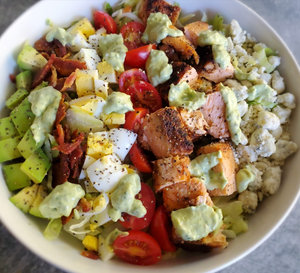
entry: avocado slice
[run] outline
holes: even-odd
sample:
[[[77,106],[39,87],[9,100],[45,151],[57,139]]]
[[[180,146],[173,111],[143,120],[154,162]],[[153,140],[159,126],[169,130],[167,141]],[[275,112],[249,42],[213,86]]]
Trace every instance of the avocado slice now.
[[[31,129],[28,129],[26,133],[21,140],[17,147],[17,148],[24,158],[26,159],[32,155],[32,153],[42,146],[43,142],[37,143],[36,142],[33,137],[33,135]]]
[[[39,148],[29,157],[26,160],[21,166],[21,170],[28,176],[29,176],[32,181],[36,183],[41,183],[48,171],[51,166],[51,162],[47,155],[45,154],[41,148]]]
[[[38,190],[39,186],[38,184],[34,184],[30,187],[26,187],[19,192],[15,195],[8,199],[12,202],[12,203],[22,211],[26,214],[29,210],[36,197]]]
[[[21,89],[21,88],[25,89],[29,92],[31,90],[32,78],[32,74],[30,70],[19,73],[16,77],[16,85],[17,89]]]
[[[28,70],[33,72],[37,72],[40,69],[46,65],[47,61],[38,51],[29,45],[25,45],[23,49],[19,55],[17,59],[17,63],[21,70]]]
[[[31,185],[31,181],[29,177],[24,173],[22,172],[20,168],[22,163],[18,163],[16,164],[12,164],[4,166],[3,167],[3,174],[7,185],[9,190],[12,191],[18,190]]]
[[[0,141],[10,138],[12,138],[18,136],[19,134],[15,126],[10,117],[8,117],[0,119]]]
[[[6,107],[12,110],[22,102],[29,94],[26,89],[22,88],[20,89],[18,89],[6,102]]]
[[[37,195],[32,204],[30,208],[29,213],[37,217],[44,218],[40,211],[39,210],[39,206],[42,201],[48,196],[48,191],[46,187],[42,185],[40,185],[38,190]]]
[[[18,150],[17,147],[21,139],[20,135],[19,137],[11,138],[0,141],[0,163],[7,161],[8,161],[21,157],[21,155]]]
[[[11,113],[10,116],[16,128],[21,136],[24,136],[25,134],[32,124],[35,118],[35,116],[31,110],[31,104],[28,100],[28,97],[23,100],[21,104],[14,109]]]

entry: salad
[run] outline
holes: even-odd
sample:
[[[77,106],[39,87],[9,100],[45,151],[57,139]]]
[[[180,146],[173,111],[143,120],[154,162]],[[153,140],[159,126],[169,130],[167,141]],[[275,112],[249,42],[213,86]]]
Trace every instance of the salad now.
[[[33,45],[25,44],[17,59],[20,74],[9,76],[16,85],[16,91],[5,103],[12,112],[0,121],[0,145],[4,152],[0,156],[4,176],[9,190],[13,192],[10,201],[25,213],[48,220],[44,235],[47,240],[55,240],[63,230],[81,241],[84,249],[80,254],[88,258],[107,261],[115,257],[133,264],[150,265],[165,259],[174,258],[183,249],[189,251],[209,251],[215,248],[224,248],[239,234],[247,231],[247,215],[255,213],[258,203],[268,196],[276,193],[280,186],[282,167],[286,158],[297,150],[297,145],[289,139],[289,118],[295,105],[295,96],[285,91],[284,81],[277,70],[280,63],[279,53],[257,41],[234,20],[224,23],[221,14],[208,19],[204,13],[201,20],[194,20],[192,15],[182,15],[180,6],[160,0],[126,0],[114,9],[107,3],[102,11],[96,11],[91,18],[83,18],[64,28],[46,20],[52,28]]]

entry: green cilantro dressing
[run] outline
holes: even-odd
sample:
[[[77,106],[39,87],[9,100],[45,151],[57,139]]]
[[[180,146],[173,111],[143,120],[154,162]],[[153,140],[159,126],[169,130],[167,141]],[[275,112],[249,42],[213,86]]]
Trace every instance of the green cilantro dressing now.
[[[231,59],[229,54],[226,50],[225,47],[227,47],[228,43],[228,42],[225,36],[219,33],[218,31],[207,30],[200,33],[198,39],[198,45],[201,46],[212,46],[212,51],[214,59],[220,66],[221,68],[225,69],[230,63]]]
[[[164,51],[158,50],[154,50],[152,49],[148,58],[146,62],[146,69],[148,78],[150,82],[153,86],[156,86],[165,82],[169,79],[173,71],[172,65],[168,64],[168,59]]]
[[[67,44],[74,46],[75,44],[75,38],[72,34],[68,33],[65,29],[57,27],[53,29],[46,35],[46,38],[47,42],[51,42],[55,39],[59,40],[64,47]]]
[[[270,86],[265,84],[260,84],[262,85],[255,85],[249,88],[248,91],[248,101],[254,101],[254,100],[259,103],[263,102],[264,101],[268,101],[273,98],[274,91]]]
[[[67,182],[63,183],[63,184],[56,186],[52,192],[41,202],[39,206],[39,210],[44,217],[52,219],[60,218],[62,216],[69,216],[73,208],[75,208],[79,201],[85,194],[85,192],[80,185]]]
[[[106,103],[103,108],[103,112],[107,115],[113,112],[121,114],[123,114],[129,111],[134,111],[132,102],[130,96],[124,93],[120,92],[113,92],[107,97],[106,102]]]
[[[189,167],[190,173],[191,175],[199,178],[205,185],[208,190],[213,190],[217,188],[222,189],[227,185],[228,181],[225,176],[223,172],[219,172],[217,173],[212,170],[211,169],[217,165],[218,163],[219,165],[219,159],[222,158],[222,154],[220,150],[219,152],[215,152],[207,154],[204,154],[197,157],[191,161]]]
[[[36,117],[31,127],[34,139],[37,143],[44,142],[47,135],[51,133],[54,122],[56,118],[56,114],[62,97],[61,93],[52,87],[48,86],[43,88],[36,91],[31,92],[28,99],[31,104],[31,109],[33,113],[34,113]]]
[[[236,175],[236,181],[238,192],[240,193],[246,190],[249,184],[255,180],[255,176],[251,171],[249,166],[248,165],[244,168],[239,170]]]
[[[130,234],[127,232],[123,232],[116,228],[115,230],[114,230],[110,233],[109,234],[106,239],[106,245],[110,252],[113,252],[114,250],[113,245],[114,241],[118,238],[117,237],[121,236],[123,236],[121,237],[126,236]]]
[[[204,92],[197,92],[191,89],[189,85],[185,82],[183,82],[176,85],[172,84],[171,85],[168,96],[169,104],[170,106],[181,107],[191,111],[198,109],[203,105],[204,105],[206,101],[205,94]]]
[[[196,241],[201,239],[205,237],[210,233],[216,230],[221,227],[222,223],[222,212],[219,208],[215,207],[211,207],[204,203],[200,204],[202,205],[188,207],[183,209],[172,211],[171,215],[171,219],[175,229],[176,234],[181,238],[186,241]]]
[[[239,110],[237,105],[237,101],[236,97],[234,93],[229,87],[225,86],[222,84],[220,84],[220,90],[224,101],[226,105],[226,111],[225,109],[226,118],[228,125],[232,141],[237,145],[240,143],[244,143],[245,137],[240,128],[241,118]]]
[[[116,221],[121,218],[121,213],[124,212],[136,217],[139,218],[143,217],[147,212],[141,201],[135,198],[136,194],[140,193],[141,187],[140,176],[135,173],[131,173],[133,174],[128,174],[123,177],[119,182],[115,190],[111,195],[111,203],[113,207],[109,211],[109,215],[113,221],[117,222]]]
[[[183,32],[181,30],[169,28],[172,24],[171,20],[169,18],[166,14],[163,14],[160,12],[157,13],[151,13],[147,20],[147,25],[141,39],[143,43],[147,44],[150,43],[160,43],[161,41],[162,40],[168,36],[176,37],[181,36],[183,36]]]
[[[103,59],[109,63],[114,69],[115,70],[119,72],[123,72],[124,70],[124,61],[126,56],[126,52],[128,51],[127,47],[125,46],[123,42],[123,38],[121,34],[110,34],[103,36],[99,41],[99,48],[100,52],[103,57]]]

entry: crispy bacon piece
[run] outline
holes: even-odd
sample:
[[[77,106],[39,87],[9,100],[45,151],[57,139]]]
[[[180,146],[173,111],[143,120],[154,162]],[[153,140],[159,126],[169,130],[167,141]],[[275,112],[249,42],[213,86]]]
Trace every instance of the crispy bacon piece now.
[[[51,86],[55,88],[55,87],[57,84],[57,72],[54,66],[52,64],[51,69],[51,75],[49,83],[49,86]]]
[[[84,152],[81,146],[79,146],[70,154],[69,159],[70,164],[70,168],[72,171],[72,177],[74,178],[78,177],[80,172],[79,171],[80,168],[79,167],[81,163]]]
[[[41,52],[41,54],[45,59],[49,60],[50,58],[49,54],[45,52]]]
[[[71,154],[81,143],[84,139],[85,138],[85,134],[84,133],[80,133],[74,141],[75,142],[70,143],[66,143],[60,144],[59,145],[52,148],[52,150],[57,150],[61,152],[62,153],[67,154]]]
[[[60,158],[59,162],[54,162],[52,166],[53,174],[53,179],[52,186],[55,187],[64,183],[67,182],[70,175],[70,170],[68,162],[68,155],[66,154],[60,153]]]
[[[70,215],[66,217],[67,216],[62,216],[61,219],[62,225],[64,225],[68,223],[72,218],[74,215],[74,211],[72,210]]]
[[[69,88],[71,88],[76,79],[78,73],[78,69],[76,69],[76,71],[71,73],[71,75],[65,79],[64,85],[62,89],[59,91],[63,92]]]
[[[12,83],[16,83],[16,75],[10,74],[9,76],[10,80]]]
[[[89,201],[85,198],[81,198],[78,204],[82,209],[83,212],[87,212],[91,210],[91,202]]]
[[[73,71],[74,73],[76,69],[83,70],[87,69],[87,67],[85,63],[77,60],[65,59],[57,57],[55,57],[54,62],[53,64],[59,73],[64,76],[70,76]]]
[[[69,142],[71,138],[70,133],[70,129],[68,125],[67,124],[64,126],[65,138],[65,142]]]
[[[53,131],[53,134],[55,138],[55,139],[59,145],[63,144],[64,143],[65,135],[63,128],[61,124],[59,124],[55,127],[57,128]]]
[[[48,42],[45,37],[43,37],[41,38],[35,42],[34,46],[37,51],[42,52],[47,52],[49,54],[53,53],[56,46],[54,42]]]
[[[56,54],[60,57],[64,57],[67,53],[67,51],[66,46],[63,46],[59,40],[55,39],[54,42],[55,44],[58,48],[55,49]]]
[[[49,72],[54,61],[55,56],[53,53],[50,58],[44,67],[37,72],[33,80],[32,86],[30,87],[34,88],[38,86],[44,79],[45,77],[48,73]]]
[[[66,107],[64,103],[63,99],[62,99],[59,105],[59,107],[56,115],[55,126],[57,127],[59,125],[66,115]]]
[[[94,251],[83,251],[82,250],[81,255],[90,259],[96,260],[100,258],[99,257],[98,254]]]

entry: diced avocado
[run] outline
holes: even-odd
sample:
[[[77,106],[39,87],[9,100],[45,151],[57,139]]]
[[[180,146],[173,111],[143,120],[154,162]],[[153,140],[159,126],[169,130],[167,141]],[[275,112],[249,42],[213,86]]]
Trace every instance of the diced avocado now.
[[[10,191],[13,191],[18,190],[31,185],[31,181],[29,177],[23,172],[22,172],[20,168],[22,163],[16,163],[18,164],[14,164],[3,166],[3,173],[7,186]]]
[[[18,137],[12,138],[7,139],[0,141],[0,163],[7,161],[8,161],[21,157],[21,155],[18,150],[17,147],[18,143],[20,142],[21,138],[19,135]]]
[[[38,191],[39,185],[35,184],[34,183],[31,187],[27,187],[23,189],[15,195],[10,198],[9,200],[17,207],[26,214],[29,210],[36,197]]]
[[[36,91],[43,88],[48,86],[49,85],[48,82],[42,81],[42,83],[40,84],[31,91]]]
[[[10,117],[8,117],[0,119],[0,141],[1,141],[5,139],[12,138],[18,136],[19,134],[15,126]]]
[[[6,102],[6,107],[12,110],[20,104],[29,94],[26,89],[22,88],[20,89],[18,89]]]
[[[30,127],[34,120],[35,116],[31,110],[31,104],[28,100],[28,98],[25,98],[20,105],[15,108],[11,113],[10,116],[16,128],[21,136],[24,136],[27,131]]]
[[[16,76],[16,85],[17,89],[25,88],[28,92],[29,91],[31,90],[32,78],[32,74],[30,70],[22,72]]]
[[[43,151],[40,147],[38,150],[37,150],[28,158],[26,160],[21,166],[21,170],[27,175],[28,175],[33,182],[37,183],[41,183],[48,171],[51,166],[51,161]]]
[[[37,195],[33,202],[29,211],[29,213],[37,217],[44,218],[39,210],[39,206],[42,201],[48,196],[48,191],[46,187],[42,185],[40,185],[38,190]]]
[[[38,71],[40,69],[46,65],[47,61],[39,52],[29,45],[25,45],[23,49],[19,55],[17,59],[17,63],[19,67],[23,70],[28,70],[34,72]]]
[[[26,159],[31,156],[32,153],[42,146],[43,143],[41,142],[37,144],[33,137],[33,135],[31,129],[28,129],[26,133],[21,140],[17,147],[17,148],[24,158]]]

